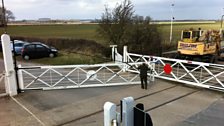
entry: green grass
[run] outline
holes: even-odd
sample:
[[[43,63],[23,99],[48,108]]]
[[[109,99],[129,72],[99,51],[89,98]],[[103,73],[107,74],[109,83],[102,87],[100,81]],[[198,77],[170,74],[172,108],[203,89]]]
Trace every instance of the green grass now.
[[[61,53],[56,57],[52,58],[46,58],[36,59],[32,59],[28,61],[25,62],[33,62],[42,64],[55,65],[65,65],[82,64],[90,64],[101,63],[105,61],[106,60],[104,60],[100,58],[88,56],[83,55],[79,54],[69,53],[63,53],[65,52]]]
[[[47,38],[68,38],[81,39],[85,39],[94,40],[102,44],[103,44],[103,39],[99,38],[97,35],[96,30],[98,26],[99,25],[91,24],[83,24],[81,25],[34,25],[12,26],[8,26],[7,31],[8,34],[12,36],[23,36],[28,37]],[[0,32],[1,34],[4,33],[2,28],[1,27]]]

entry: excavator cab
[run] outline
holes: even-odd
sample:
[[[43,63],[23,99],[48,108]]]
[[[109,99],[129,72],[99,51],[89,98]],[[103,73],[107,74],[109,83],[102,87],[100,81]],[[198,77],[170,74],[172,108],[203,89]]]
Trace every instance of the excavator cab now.
[[[200,37],[201,36],[203,31],[199,28],[199,30],[184,30],[182,31],[181,40],[184,42],[190,42],[190,43],[194,42],[198,42]]]

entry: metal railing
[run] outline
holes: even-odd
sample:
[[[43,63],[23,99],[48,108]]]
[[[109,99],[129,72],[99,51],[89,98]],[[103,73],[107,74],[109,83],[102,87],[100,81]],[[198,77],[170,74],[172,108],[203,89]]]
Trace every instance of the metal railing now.
[[[139,72],[138,72],[134,66],[141,64],[141,63],[137,62],[139,63],[131,63],[127,66],[128,65],[124,63],[114,64],[107,64],[85,65],[75,65],[53,66],[41,66],[23,67],[19,66],[18,69],[18,74],[20,87],[22,90],[29,89],[54,89],[69,88],[90,87],[101,86],[105,86],[124,85],[139,84],[140,82],[138,75]],[[128,69],[136,72],[137,73],[133,73],[125,70],[124,68],[128,68]]]
[[[155,63],[155,67],[153,67],[154,75],[157,78],[159,78],[167,80],[179,82],[190,85],[217,90],[222,91],[224,91],[224,65],[198,62],[183,60],[167,58],[153,56],[149,56],[137,54],[129,53],[127,51],[127,58],[129,63],[135,63],[142,62]],[[164,71],[164,66],[169,63],[172,68],[172,70],[171,74],[166,74]]]

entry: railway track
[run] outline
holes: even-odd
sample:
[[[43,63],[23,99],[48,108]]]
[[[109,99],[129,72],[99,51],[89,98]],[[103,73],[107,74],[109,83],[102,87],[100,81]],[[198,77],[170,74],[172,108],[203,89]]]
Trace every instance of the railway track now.
[[[189,96],[198,92],[200,92],[201,89],[193,89],[188,87],[184,87],[179,84],[175,84],[171,86],[164,89],[159,90],[155,92],[154,92],[134,98],[135,99],[135,103],[143,103],[145,106],[145,111],[148,112],[155,111],[159,108],[166,106],[168,104],[174,103]],[[103,108],[102,110],[91,113],[83,117],[76,119],[70,121],[65,123],[59,125],[71,126],[74,125],[86,125],[86,124],[95,126],[99,125],[103,125]],[[120,104],[117,104],[118,110],[120,110]],[[93,120],[98,120],[96,121]]]

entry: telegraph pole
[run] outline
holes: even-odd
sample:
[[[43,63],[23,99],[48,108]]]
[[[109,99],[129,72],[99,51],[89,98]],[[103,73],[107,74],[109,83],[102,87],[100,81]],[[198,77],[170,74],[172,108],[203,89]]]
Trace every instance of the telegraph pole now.
[[[173,14],[173,10],[174,4],[171,4],[171,22],[170,35],[170,45],[172,41],[172,37],[173,27],[173,21],[174,19]]]
[[[7,33],[7,29],[6,26],[7,28],[6,19],[5,15],[6,15],[4,4],[4,0],[2,0],[2,23],[4,24],[2,24],[4,28],[5,33]]]

